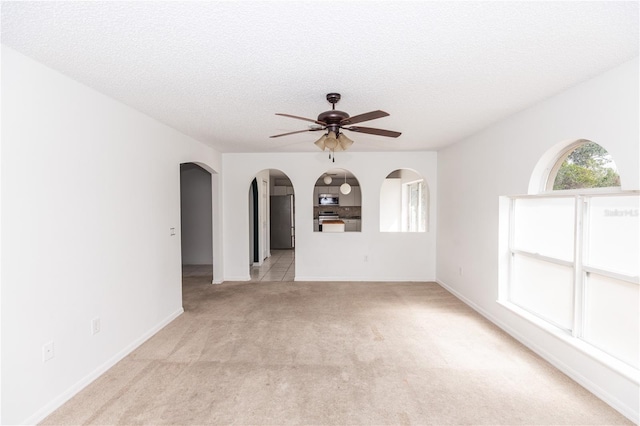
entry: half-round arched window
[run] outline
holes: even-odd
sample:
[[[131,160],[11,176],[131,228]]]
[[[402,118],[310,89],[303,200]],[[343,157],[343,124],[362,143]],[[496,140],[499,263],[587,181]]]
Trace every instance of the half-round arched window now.
[[[590,188],[620,187],[620,178],[615,164],[610,154],[601,146],[594,142],[587,140],[579,140],[567,148],[559,158],[549,174],[546,187],[547,191],[556,190],[570,190]]]

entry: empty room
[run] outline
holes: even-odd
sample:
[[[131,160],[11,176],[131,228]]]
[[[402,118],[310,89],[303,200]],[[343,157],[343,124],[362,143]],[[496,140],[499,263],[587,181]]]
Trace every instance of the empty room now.
[[[514,2],[394,1],[248,1],[150,2],[1,1],[0,172],[0,424],[155,424],[472,425],[637,424],[640,420],[640,208],[639,3],[635,1]]]

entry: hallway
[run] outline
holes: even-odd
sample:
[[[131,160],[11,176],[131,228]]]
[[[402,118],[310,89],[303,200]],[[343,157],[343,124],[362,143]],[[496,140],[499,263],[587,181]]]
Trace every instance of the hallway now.
[[[250,272],[251,278],[250,282],[267,281],[294,281],[295,275],[295,250],[271,250],[271,256],[265,260],[261,266],[252,266]]]

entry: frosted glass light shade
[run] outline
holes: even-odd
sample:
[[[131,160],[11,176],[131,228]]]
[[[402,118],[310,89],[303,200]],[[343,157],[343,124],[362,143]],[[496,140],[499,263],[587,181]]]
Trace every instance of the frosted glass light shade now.
[[[324,142],[326,148],[331,149],[336,149],[334,148],[338,145],[338,141],[336,138],[335,132],[329,132],[329,133]]]
[[[347,150],[354,142],[354,141],[345,136],[343,133],[340,133],[338,137],[338,141],[340,146],[343,150]]]
[[[345,195],[346,195],[350,193],[352,188],[351,188],[350,184],[349,184],[345,182],[340,187],[340,192]]]
[[[316,142],[313,143],[319,148],[324,151],[325,149],[325,143],[326,135],[322,135]]]
[[[329,176],[325,176],[323,179],[323,182],[327,185],[331,184],[332,180],[333,179]]]

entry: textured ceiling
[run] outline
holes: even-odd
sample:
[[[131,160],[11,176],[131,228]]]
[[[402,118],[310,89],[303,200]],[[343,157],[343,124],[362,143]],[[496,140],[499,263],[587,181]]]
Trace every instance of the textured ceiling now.
[[[348,132],[355,141],[352,151],[431,150],[448,145],[536,102],[598,74],[638,55],[638,2],[389,2],[266,2],[2,2],[2,43],[224,152],[312,152],[319,133],[305,133],[270,140],[269,135],[306,129],[310,123],[273,115],[278,112],[313,118],[331,107],[325,100],[326,92],[341,92],[342,99],[336,108],[354,115],[381,108],[392,115],[360,125],[402,131],[397,139]]]

